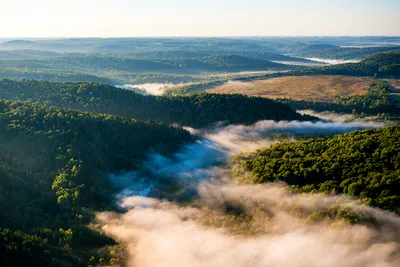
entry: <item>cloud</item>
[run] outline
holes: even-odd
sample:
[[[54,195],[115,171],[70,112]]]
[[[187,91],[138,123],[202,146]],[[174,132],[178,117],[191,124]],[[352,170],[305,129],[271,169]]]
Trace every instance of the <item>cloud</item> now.
[[[127,244],[129,256],[128,266],[234,266],[266,266],[270,267],[287,266],[305,267],[314,266],[336,267],[365,266],[394,267],[400,264],[399,252],[400,218],[394,215],[359,205],[351,201],[338,197],[328,197],[320,195],[293,195],[280,185],[275,184],[238,186],[205,184],[199,187],[200,198],[189,206],[150,198],[132,197],[125,199],[122,205],[131,209],[122,216],[110,213],[100,213],[97,217],[105,232],[119,242]],[[356,213],[362,212],[376,217],[380,226],[366,225],[352,225],[342,220],[330,219],[310,220],[314,211],[328,210],[337,205],[343,206]]]
[[[249,151],[284,140],[291,140],[302,134],[334,134],[381,125],[361,122],[287,122],[261,121],[253,125],[240,125],[218,126],[206,129],[188,129],[199,137],[198,141],[183,146],[179,152],[169,157],[151,152],[139,171],[108,176],[114,185],[121,190],[117,202],[126,212],[122,214],[110,213],[97,213],[97,219],[106,234],[127,246],[128,254],[127,265],[140,267],[155,266],[230,266],[234,267],[251,266],[336,267],[371,266],[388,267],[399,266],[400,232],[400,220],[398,216],[362,205],[357,200],[339,196],[312,195],[291,193],[283,183],[256,185],[234,185],[230,172],[225,166],[231,155],[244,151]],[[361,224],[352,224],[345,220],[343,214],[359,217]]]
[[[378,119],[378,116],[368,116],[360,118],[352,114],[346,113],[338,113],[330,111],[318,112],[317,112],[313,110],[299,110],[297,111],[301,114],[305,114],[317,117],[324,120],[328,121],[344,123],[354,122],[361,123],[366,126],[370,125],[373,128],[381,127],[386,125],[387,123],[380,122],[376,122],[376,119]]]

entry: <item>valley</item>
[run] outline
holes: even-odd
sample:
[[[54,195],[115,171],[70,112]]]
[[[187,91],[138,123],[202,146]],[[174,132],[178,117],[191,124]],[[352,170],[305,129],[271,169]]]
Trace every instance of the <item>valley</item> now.
[[[397,267],[400,263],[400,200],[399,196],[400,128],[399,37],[138,37],[134,38],[42,38],[7,39],[0,42],[0,215],[0,265],[8,267],[126,266],[130,267],[173,266],[231,266],[235,267],[256,266]]]

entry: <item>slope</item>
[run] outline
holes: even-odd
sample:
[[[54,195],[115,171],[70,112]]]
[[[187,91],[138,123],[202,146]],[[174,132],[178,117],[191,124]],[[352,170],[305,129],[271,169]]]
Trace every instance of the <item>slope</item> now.
[[[201,127],[213,123],[223,121],[230,123],[242,123],[249,124],[263,119],[278,120],[307,120],[312,118],[298,114],[292,109],[284,104],[277,103],[269,99],[236,95],[224,95],[202,94],[187,96],[173,96],[169,97],[143,96],[127,90],[122,90],[105,84],[85,83],[56,83],[30,80],[18,81],[3,79],[0,83],[0,97],[13,100],[27,100],[65,108],[70,108],[99,113],[105,113],[130,117],[144,121],[149,120],[158,121],[170,124],[175,123],[197,127]]]

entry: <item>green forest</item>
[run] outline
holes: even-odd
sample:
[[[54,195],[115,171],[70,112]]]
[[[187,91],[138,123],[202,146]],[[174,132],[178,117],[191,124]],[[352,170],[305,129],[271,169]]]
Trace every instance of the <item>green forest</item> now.
[[[8,255],[4,266],[36,266],[61,265],[63,260],[82,266],[81,255],[74,254],[76,249],[89,249],[112,243],[109,239],[92,231],[86,226],[93,217],[92,211],[105,209],[111,204],[112,189],[104,177],[109,173],[114,173],[137,168],[150,148],[165,154],[175,151],[179,145],[192,139],[191,135],[185,130],[161,124],[149,122],[139,122],[135,120],[116,116],[80,112],[49,107],[24,102],[0,101],[0,160],[0,213],[2,214],[0,222],[0,255]]]
[[[388,52],[374,54],[365,58],[358,63],[353,63],[341,64],[323,67],[314,70],[310,70],[311,73],[316,72],[320,74],[349,75],[360,76],[391,77],[399,77],[400,75],[398,66],[400,63],[400,50],[396,50]]]
[[[366,204],[382,208],[400,214],[400,126],[392,126],[376,130],[357,131],[331,137],[315,138],[294,142],[287,142],[276,144],[269,148],[261,150],[252,154],[245,154],[237,156],[232,162],[232,173],[244,182],[261,183],[283,181],[292,186],[294,191],[305,192],[335,194],[342,193],[359,197]]]
[[[18,81],[3,79],[0,83],[0,98],[12,100],[26,100],[64,108],[70,108],[84,111],[120,115],[144,121],[149,120],[171,124],[176,123],[187,126],[203,127],[209,124],[223,121],[229,123],[242,123],[249,124],[264,119],[277,120],[307,120],[315,118],[307,116],[302,116],[286,105],[265,98],[251,97],[240,95],[221,95],[204,93],[188,96],[144,96],[128,90],[122,90],[105,84],[89,83],[58,83],[30,80]]]
[[[390,47],[344,47],[346,48],[341,47],[337,47],[329,48],[299,52],[295,53],[295,55],[301,57],[314,58],[337,59],[348,60],[364,58],[371,55],[378,53],[386,52],[394,50],[398,50],[400,48],[397,46],[392,46]]]
[[[306,37],[262,36],[252,37],[64,38],[0,39],[0,267],[65,267],[124,266],[130,263],[131,248],[106,230],[98,213],[107,212],[122,220],[129,208],[122,203],[129,194],[156,198],[155,212],[182,209],[181,223],[211,233],[217,228],[224,240],[250,241],[271,233],[271,221],[262,201],[233,196],[220,185],[282,183],[291,196],[321,194],[363,205],[353,210],[339,201],[329,206],[299,214],[298,219],[307,224],[323,223],[326,218],[335,224],[357,224],[370,230],[379,230],[378,220],[363,208],[377,207],[391,216],[400,215],[400,90],[400,60],[400,37]],[[313,76],[317,75],[364,76],[368,81],[362,89],[363,95],[342,94],[328,99],[331,103],[253,97],[237,94],[210,94],[206,90],[233,81],[253,81],[285,76]],[[297,111],[308,109],[318,112],[331,111],[353,118],[352,125],[347,122],[334,122],[327,127],[344,127],[343,134],[324,134],[327,121]],[[361,59],[358,63],[328,65],[304,58]],[[161,96],[145,95],[140,89],[152,83],[166,84]],[[160,247],[167,254],[175,237],[171,230],[171,236],[157,235],[167,242]],[[286,205],[281,206],[295,215],[301,208],[297,203]],[[149,185],[149,193],[136,193],[136,184]],[[298,135],[291,133],[302,130],[304,124],[317,131]],[[274,145],[255,150],[270,140]],[[129,188],[118,188],[117,183],[129,184]],[[203,181],[212,181],[211,186],[203,186]],[[199,256],[193,244],[195,258]],[[253,151],[235,155],[239,151]]]

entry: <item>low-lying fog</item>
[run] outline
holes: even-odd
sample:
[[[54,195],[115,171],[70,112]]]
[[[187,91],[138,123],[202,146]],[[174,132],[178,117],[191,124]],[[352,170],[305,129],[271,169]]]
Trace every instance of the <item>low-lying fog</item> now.
[[[328,64],[333,65],[348,63],[357,63],[361,61],[362,60],[355,60],[357,59],[349,60],[332,59],[322,58],[306,58],[306,59],[314,61]]]
[[[271,61],[273,62],[283,64],[297,66],[306,66],[315,67],[320,66],[324,64],[324,62],[316,62],[318,61],[310,62],[292,61]]]
[[[161,95],[165,92],[164,91],[170,88],[181,85],[179,84],[165,83],[147,83],[143,84],[131,84],[119,85],[115,85],[115,87],[123,89],[130,90],[144,94],[151,95]]]
[[[198,141],[182,146],[180,151],[170,157],[150,152],[138,171],[110,175],[109,179],[120,191],[116,198],[118,204],[126,213],[98,213],[97,219],[105,233],[119,242],[126,244],[128,266],[146,267],[155,266],[226,266],[235,267],[250,266],[337,267],[364,266],[394,267],[400,265],[398,250],[400,243],[400,218],[380,210],[362,206],[355,201],[341,196],[328,196],[290,193],[282,183],[235,185],[227,164],[231,156],[240,152],[250,152],[277,142],[293,140],[304,134],[330,135],[360,129],[382,127],[379,123],[357,121],[348,123],[341,119],[332,122],[262,121],[250,126],[240,125],[218,126],[205,129],[186,128],[199,137]],[[370,214],[379,220],[379,228],[356,225],[330,219],[311,221],[306,219],[315,211],[328,208],[337,204],[356,213]],[[233,216],[237,208],[243,216]]]
[[[146,83],[142,84],[133,84],[115,85],[117,88],[135,91],[135,92],[147,95],[161,95],[168,89],[181,86],[193,84],[194,83]],[[286,71],[279,71],[269,70],[267,71],[248,71],[229,73],[224,73],[204,74],[193,76],[197,78],[204,81],[216,81],[214,80],[233,78],[231,79],[250,76],[255,75],[272,74],[277,73],[288,72]]]

